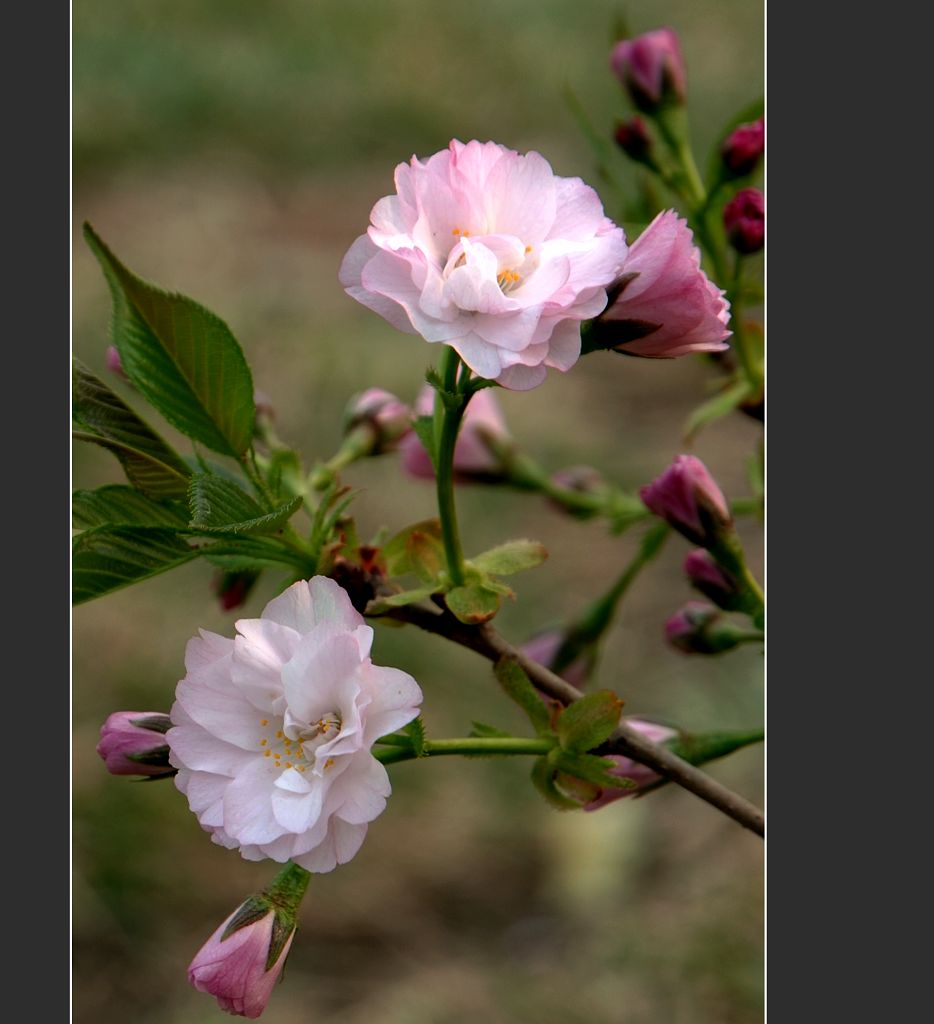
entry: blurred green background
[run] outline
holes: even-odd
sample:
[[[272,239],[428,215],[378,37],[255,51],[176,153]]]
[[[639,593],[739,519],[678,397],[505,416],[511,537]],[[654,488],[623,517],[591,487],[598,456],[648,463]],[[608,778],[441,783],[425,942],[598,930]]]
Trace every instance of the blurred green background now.
[[[379,197],[391,191],[394,164],[475,137],[545,154],[558,174],[579,175],[599,189],[611,217],[624,216],[619,197],[634,194],[635,177],[620,155],[611,166],[619,186],[603,181],[563,96],[570,85],[604,135],[628,109],[607,66],[619,5],[552,0],[454,3],[269,0],[80,0],[73,7],[74,351],[103,376],[109,294],[77,228],[87,218],[129,266],[151,280],[193,296],[226,319],[246,350],[256,381],[278,409],[278,431],[311,461],[337,449],[341,409],[352,392],[377,384],[413,400],[432,352],[345,297],[336,278],[340,261]],[[263,1021],[408,1024],[537,1021],[644,1024],[744,1024],[762,1019],[762,842],[695,798],[672,787],[589,814],[551,811],[528,784],[528,761],[450,760],[392,768],[394,798],[349,866],[313,879],[283,984],[274,994]],[[209,933],[272,872],[211,844],[171,782],[144,786],[109,776],[94,751],[100,722],[114,709],[169,710],[187,639],[201,626],[231,635],[236,614],[221,613],[211,593],[211,568],[197,564],[74,610],[74,1020],[80,1024],[196,1024],[224,1019],[213,1000],[188,988],[184,968]],[[719,378],[702,358],[663,362],[597,354],[528,394],[498,392],[515,437],[548,468],[589,462],[633,490],[657,475],[680,450],[684,420]],[[711,659],[683,657],[664,645],[662,623],[691,595],[680,569],[688,545],[676,537],[627,598],[600,663],[598,682],[621,693],[629,713],[658,714],[696,730],[758,726],[763,716],[761,652],[750,648]],[[635,536],[610,537],[601,522],[573,522],[534,498],[475,487],[458,492],[468,554],[516,535],[542,539],[552,554],[545,566],[517,580],[519,597],[497,620],[505,636],[518,642],[545,623],[572,615],[613,580],[635,549]],[[763,92],[762,5],[736,0],[645,0],[625,7],[633,33],[669,24],[681,35],[688,69],[692,132],[702,161],[724,121]],[[498,695],[486,662],[435,637],[379,627],[374,660],[408,669],[422,683],[429,735],[463,735],[473,718],[520,731],[521,717]],[[364,535],[432,515],[432,487],[404,479],[393,456],[352,467],[345,478],[362,492],[354,507]],[[750,494],[744,467],[762,430],[737,414],[704,432],[694,447],[732,498]],[[714,775],[760,803],[762,798],[761,748],[712,765]],[[118,465],[105,453],[78,445],[74,463],[75,487],[120,481]],[[761,570],[760,526],[747,520],[741,526],[755,570]],[[268,577],[239,614],[257,616],[278,582]]]

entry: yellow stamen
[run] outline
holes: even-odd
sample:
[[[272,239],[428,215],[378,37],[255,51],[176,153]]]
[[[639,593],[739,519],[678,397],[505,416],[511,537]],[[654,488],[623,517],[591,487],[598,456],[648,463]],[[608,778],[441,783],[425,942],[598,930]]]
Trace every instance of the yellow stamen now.
[[[284,735],[284,734],[282,730],[278,730],[276,733],[276,737],[281,739]]]
[[[334,758],[328,758],[325,763],[324,768],[326,770],[332,767],[335,763]]]
[[[268,719],[261,719],[260,721],[260,725],[264,727],[268,725]]]
[[[268,744],[268,740],[265,738],[260,741],[260,745],[262,746],[266,746]]]
[[[532,246],[527,245],[524,250],[526,254],[530,253],[532,250]]]
[[[267,749],[264,753],[264,757],[268,757],[272,756],[272,751]]]

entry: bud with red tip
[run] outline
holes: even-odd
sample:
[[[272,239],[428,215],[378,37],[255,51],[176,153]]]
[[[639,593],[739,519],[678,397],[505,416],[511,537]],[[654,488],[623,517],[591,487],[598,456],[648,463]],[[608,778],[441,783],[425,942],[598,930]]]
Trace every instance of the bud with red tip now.
[[[684,570],[691,584],[719,607],[726,610],[737,610],[743,607],[743,599],[736,579],[721,566],[707,550],[696,549],[689,553],[684,562]]]
[[[169,748],[163,737],[172,724],[169,716],[158,712],[120,711],[110,715],[102,726],[100,732],[101,739],[96,748],[111,774],[155,777],[172,776],[177,770],[168,763]]]
[[[370,388],[352,397],[344,412],[344,432],[347,437],[359,429],[368,432],[370,440],[370,454],[375,455],[391,451],[397,447],[399,442],[411,429],[412,410],[394,395],[380,388]]]
[[[655,168],[656,164],[653,153],[653,141],[644,120],[638,116],[634,116],[627,121],[617,123],[614,135],[615,141],[622,151],[634,161]]]
[[[237,609],[245,603],[260,574],[258,571],[234,571],[230,572],[221,572],[216,575],[213,586],[222,610],[229,611]]]
[[[287,958],[295,934],[297,909],[308,883],[309,873],[296,865],[288,864],[264,893],[251,896],[220,926],[194,957],[188,969],[189,981],[196,989],[214,996],[223,1011],[251,1019],[258,1018],[264,1011]]]
[[[732,177],[740,177],[750,174],[756,167],[764,151],[765,141],[764,118],[760,117],[757,121],[737,126],[724,141],[721,148],[721,154],[725,168]]]
[[[719,609],[703,602],[688,602],[682,609],[669,619],[665,626],[666,638],[672,646],[686,654],[718,654],[734,648],[745,642],[763,640],[763,635],[759,632],[745,630],[723,619]]]
[[[614,73],[628,91],[633,102],[639,110],[652,114],[664,105],[682,105],[686,96],[686,75],[679,41],[675,32],[668,28],[661,28],[617,43],[611,52],[611,66]]]
[[[728,239],[735,250],[744,255],[752,254],[762,249],[764,242],[765,223],[764,196],[760,190],[753,188],[739,190],[725,206],[723,212],[723,220]]]
[[[640,490],[640,495],[646,506],[695,544],[708,547],[718,542],[726,531],[732,527],[732,517],[724,495],[700,459],[690,455],[679,455],[665,472],[651,483]]]

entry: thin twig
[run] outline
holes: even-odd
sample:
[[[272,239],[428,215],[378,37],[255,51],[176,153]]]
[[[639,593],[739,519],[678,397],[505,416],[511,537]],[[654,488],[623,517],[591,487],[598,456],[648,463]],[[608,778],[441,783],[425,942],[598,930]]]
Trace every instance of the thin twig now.
[[[598,752],[621,754],[649,767],[672,782],[688,790],[760,836],[764,835],[764,816],[761,810],[667,748],[647,739],[624,721]],[[519,664],[539,690],[566,705],[585,696],[582,692],[507,642],[491,625],[469,626],[461,623],[448,612],[435,612],[425,607],[410,605],[387,612],[385,616],[417,626],[426,631],[442,636],[495,662],[507,656]]]

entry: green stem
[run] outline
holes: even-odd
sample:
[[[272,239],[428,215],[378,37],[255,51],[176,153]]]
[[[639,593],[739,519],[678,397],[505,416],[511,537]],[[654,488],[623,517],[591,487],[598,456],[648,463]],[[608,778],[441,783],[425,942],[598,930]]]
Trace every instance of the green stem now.
[[[441,361],[440,374],[445,395],[436,392],[434,413],[435,439],[437,447],[437,462],[436,471],[438,508],[448,572],[454,586],[462,586],[465,581],[464,558],[459,535],[454,496],[454,455],[459,428],[470,396],[457,390],[457,377],[460,360],[458,354],[451,348],[446,346]],[[449,396],[456,396],[459,400],[451,401]]]
[[[756,390],[760,389],[762,383],[761,376],[754,363],[742,325],[741,308],[743,257],[737,253],[733,279],[729,287],[728,292],[731,304],[731,328],[733,333],[731,341],[731,345],[737,357],[742,372],[749,384]]]
[[[468,737],[462,738],[435,740],[426,740],[422,754],[417,754],[411,746],[406,747],[394,746],[386,750],[376,750],[374,755],[383,765],[424,757],[459,755],[489,755],[508,756],[525,755],[540,756],[548,753],[555,746],[555,741],[548,739],[531,739],[515,737]]]

